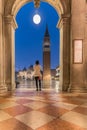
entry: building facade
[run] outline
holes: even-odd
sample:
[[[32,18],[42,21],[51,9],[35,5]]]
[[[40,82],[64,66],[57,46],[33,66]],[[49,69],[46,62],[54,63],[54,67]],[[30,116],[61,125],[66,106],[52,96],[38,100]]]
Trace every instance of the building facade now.
[[[60,30],[60,87],[59,87],[61,91],[87,92],[87,0],[60,0],[56,1],[52,0],[45,0],[45,2],[47,2],[54,7],[57,12],[58,13],[60,18],[58,22],[57,26]],[[31,2],[30,0],[0,0],[0,95],[4,95],[5,94],[9,92],[7,91],[13,91],[15,88],[15,62],[14,44],[15,44],[14,40],[15,36],[14,35],[16,27],[17,29],[17,24],[15,20],[16,15],[20,8],[25,4]]]

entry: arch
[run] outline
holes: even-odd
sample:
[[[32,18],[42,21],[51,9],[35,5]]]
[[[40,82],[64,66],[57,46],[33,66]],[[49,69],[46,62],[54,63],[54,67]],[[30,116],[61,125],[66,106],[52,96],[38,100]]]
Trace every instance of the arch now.
[[[84,34],[82,30],[84,28],[84,24],[78,29],[79,21],[79,19],[81,19],[81,23],[85,23],[84,22],[84,18],[79,16],[80,15],[78,14],[83,12],[81,11],[85,9],[85,0],[82,2],[82,0],[79,0],[82,4],[82,7],[77,9],[77,10],[74,8],[72,8],[78,6],[78,1],[77,2],[74,0],[41,0],[50,4],[56,10],[60,17],[60,19],[57,26],[60,28],[60,60],[61,58],[60,65],[61,75],[60,86],[61,90],[73,90],[77,91],[77,89],[81,91],[87,89],[87,83],[84,83],[84,82],[87,78],[84,79],[82,74],[83,70],[79,71],[79,70],[80,69],[76,70],[77,66],[75,65],[73,65],[73,53],[72,44],[73,44],[72,40],[73,38],[76,39],[79,37],[81,39],[83,39],[83,34]],[[14,67],[15,63],[14,62],[14,35],[16,27],[17,27],[15,19],[17,13],[22,6],[30,2],[33,2],[30,0],[1,0],[0,3],[1,7],[0,12],[1,10],[0,25],[1,28],[0,33],[1,37],[0,41],[2,51],[0,51],[0,54],[2,57],[0,61],[0,74],[1,72],[0,79],[0,93],[3,93],[7,92],[7,89],[11,91],[15,88],[15,84]],[[80,72],[80,76],[78,78],[74,77],[77,73],[79,74]],[[79,83],[79,79],[82,79],[82,82]],[[82,64],[81,69],[82,69],[84,64]],[[71,10],[72,12],[72,19],[71,16]],[[75,11],[77,11],[76,15],[75,12]],[[82,32],[81,34],[79,33]],[[84,39],[83,42],[84,44]],[[78,21],[77,19],[78,17]],[[72,25],[71,23],[72,21]]]
[[[4,13],[3,26],[4,36],[3,40],[4,44],[4,52],[3,50],[4,59],[3,63],[5,67],[4,71],[3,69],[4,77],[4,81],[3,86],[7,86],[5,87],[8,88],[9,91],[11,91],[15,89],[15,75],[14,64],[15,66],[14,57],[15,57],[14,54],[14,35],[16,27],[17,27],[15,19],[17,13],[23,5],[27,4],[28,3],[32,1],[30,0],[6,0],[4,4]],[[60,89],[63,90],[68,90],[68,89],[70,85],[70,2],[72,1],[68,0],[43,0],[43,2],[47,2],[48,3],[52,6],[53,6],[55,10],[56,10],[60,17],[60,19],[58,25],[57,25],[60,29],[60,38],[61,36],[60,45],[61,45],[60,50],[60,59],[61,59],[60,63],[61,69],[60,67],[61,72],[60,81]],[[8,50],[9,48],[9,52]]]
[[[5,5],[5,14],[4,12],[5,16],[10,15],[16,16],[17,13],[22,6],[30,2],[33,2],[30,0],[10,0],[12,1],[8,0]],[[52,0],[43,0],[43,2],[47,2],[48,3],[55,8],[55,9],[59,15],[60,17],[62,13],[63,15],[65,11],[66,12],[67,7],[66,2],[63,1],[62,3],[62,0],[57,0],[59,1],[55,0],[56,1]]]

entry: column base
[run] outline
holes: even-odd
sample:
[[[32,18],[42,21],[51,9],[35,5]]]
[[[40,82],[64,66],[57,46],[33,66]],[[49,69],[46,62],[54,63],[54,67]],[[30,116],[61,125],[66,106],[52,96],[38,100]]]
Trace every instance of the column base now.
[[[8,95],[13,93],[15,89],[15,84],[11,85],[12,84],[7,84],[3,85],[0,85],[0,96],[8,96]]]
[[[67,92],[69,87],[69,83],[61,83],[60,81],[59,86],[59,90],[62,91],[66,91]]]
[[[0,85],[0,96],[6,96],[7,95],[7,91],[8,91],[6,86],[4,85]]]
[[[79,84],[80,85],[76,84],[72,84],[72,86],[70,83],[68,90],[68,92],[72,92],[83,93],[87,93],[87,86]]]
[[[50,88],[51,86],[51,81],[49,80],[43,80],[43,84],[42,82],[43,86],[43,88]]]
[[[8,83],[6,83],[6,88],[7,86],[8,91],[14,91],[16,87],[16,86],[15,82],[14,84]]]

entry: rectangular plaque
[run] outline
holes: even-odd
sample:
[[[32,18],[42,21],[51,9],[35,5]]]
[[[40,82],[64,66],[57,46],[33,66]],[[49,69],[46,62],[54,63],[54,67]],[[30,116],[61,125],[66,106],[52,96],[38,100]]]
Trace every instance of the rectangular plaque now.
[[[82,58],[83,60],[82,55],[82,40],[74,40],[74,63],[82,63]]]

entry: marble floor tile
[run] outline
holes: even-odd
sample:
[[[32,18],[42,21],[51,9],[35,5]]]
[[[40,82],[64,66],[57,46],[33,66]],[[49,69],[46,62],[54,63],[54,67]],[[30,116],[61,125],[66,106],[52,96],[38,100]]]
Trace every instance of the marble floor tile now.
[[[77,125],[83,128],[87,128],[87,116],[84,115],[76,112],[71,111],[66,113],[60,117],[61,119],[72,123]]]
[[[80,98],[76,97],[75,100],[75,101],[85,103],[87,103],[87,98]]]
[[[57,96],[53,96],[49,99],[51,100],[58,101],[65,101],[67,99],[59,97],[58,96],[56,97]]]
[[[8,114],[12,116],[16,116],[27,112],[30,112],[32,109],[28,107],[22,105],[18,105],[16,106],[4,109],[4,111],[8,113]]]
[[[79,106],[83,107],[87,108],[87,103],[83,103],[83,104]]]
[[[69,100],[71,99],[65,99],[64,102],[67,103],[73,104],[76,105],[82,105],[83,102],[79,100],[80,101],[77,101],[74,99]]]
[[[53,120],[54,119],[56,118],[52,116],[50,116],[47,114],[40,112],[36,111],[32,111],[30,112],[29,112],[25,114],[19,115],[21,116],[16,116],[15,118],[20,121],[27,125],[33,129],[35,129]]]
[[[15,102],[19,104],[23,104],[33,102],[33,100],[31,98],[30,100],[28,99],[23,98],[25,99],[17,99]]]
[[[77,107],[74,109],[72,110],[74,111],[82,114],[87,115],[87,108],[85,107],[79,107],[81,106]]]
[[[28,97],[22,97],[24,96],[20,97],[13,96],[8,98],[6,98],[10,101],[14,101],[22,99],[26,99]]]
[[[12,118],[12,116],[1,110],[0,111],[0,121],[1,121]]]
[[[47,99],[43,99],[45,100],[39,100],[45,103],[50,104],[56,103],[56,101]]]
[[[34,130],[23,123],[13,118],[11,119],[10,119],[0,122],[0,130]]]
[[[65,109],[58,107],[60,108],[50,105],[49,106],[39,109],[38,110],[38,111],[43,112],[52,116],[54,116],[58,118],[65,113],[69,111]]]
[[[0,105],[0,109],[3,109],[11,107],[18,105],[20,105],[12,101],[7,101],[9,102],[1,103]]]
[[[10,100],[4,98],[0,98],[0,104],[3,103],[7,102],[8,101]]]
[[[80,127],[77,125],[70,123],[69,122],[58,119],[56,119],[52,121],[36,129],[37,130],[85,130],[85,129]]]
[[[43,107],[47,106],[48,104],[38,101],[35,101],[35,102],[24,104],[23,105],[31,108],[35,110]]]
[[[13,94],[9,95],[10,96],[0,98],[0,130],[87,130],[87,94],[83,93],[63,93],[56,91],[52,89],[42,89],[42,91],[40,92],[36,92],[35,88],[33,89],[29,88],[31,89],[24,87],[22,84],[22,87],[17,89],[16,90]]]
[[[67,110],[71,110],[78,106],[79,105],[72,104],[61,102],[57,102],[53,104],[55,106],[67,109]]]

